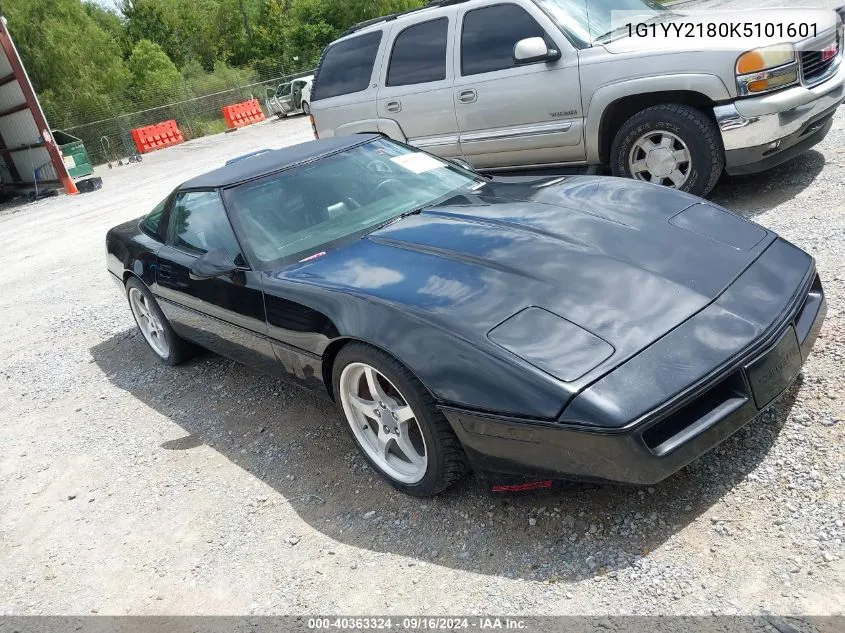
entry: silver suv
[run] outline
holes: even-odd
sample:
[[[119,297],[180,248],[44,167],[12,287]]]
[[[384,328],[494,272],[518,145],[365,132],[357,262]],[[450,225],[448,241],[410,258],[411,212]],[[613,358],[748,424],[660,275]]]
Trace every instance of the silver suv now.
[[[725,171],[730,174],[754,173],[786,161],[820,141],[830,129],[835,109],[845,100],[842,10],[760,10],[685,14],[666,11],[646,0],[439,0],[421,9],[359,23],[324,50],[310,101],[315,133],[319,137],[376,131],[444,157],[462,158],[483,171],[586,165],[607,165],[614,175],[634,177],[705,196]],[[698,23],[703,34],[714,25],[759,24],[756,32],[741,40],[742,49],[724,46],[706,37],[638,37],[632,28],[614,28],[610,10],[632,11],[637,25],[695,30]]]

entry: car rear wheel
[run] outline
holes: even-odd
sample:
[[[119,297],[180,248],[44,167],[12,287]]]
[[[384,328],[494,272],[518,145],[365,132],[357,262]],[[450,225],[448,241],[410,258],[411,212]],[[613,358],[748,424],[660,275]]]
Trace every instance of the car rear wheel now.
[[[302,109],[305,116],[309,116],[311,113],[310,109],[310,105],[307,101],[303,101],[302,104]]]
[[[403,492],[417,496],[431,496],[449,487],[467,473],[468,469],[463,451],[447,420],[435,405],[433,397],[408,369],[383,351],[361,343],[349,343],[339,353],[333,365],[333,387],[337,402],[347,422],[350,433],[369,464],[392,485]]]
[[[175,333],[149,290],[137,277],[130,277],[126,284],[127,295],[131,311],[138,327],[148,345],[162,363],[173,366],[180,363],[192,356],[195,351],[194,347]]]
[[[701,196],[710,192],[718,181],[724,168],[724,153],[719,132],[714,122],[698,109],[683,104],[663,104],[644,109],[633,116],[624,123],[615,136],[611,149],[611,171],[613,175],[633,178],[667,186]]]

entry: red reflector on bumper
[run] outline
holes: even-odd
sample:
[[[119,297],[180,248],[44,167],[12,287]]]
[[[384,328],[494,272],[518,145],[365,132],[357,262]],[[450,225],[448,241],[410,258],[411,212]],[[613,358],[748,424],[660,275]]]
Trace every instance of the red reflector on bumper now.
[[[492,487],[492,492],[515,492],[542,489],[547,489],[552,487],[553,480],[541,480],[543,481],[525,482],[527,483],[504,485],[497,485]]]

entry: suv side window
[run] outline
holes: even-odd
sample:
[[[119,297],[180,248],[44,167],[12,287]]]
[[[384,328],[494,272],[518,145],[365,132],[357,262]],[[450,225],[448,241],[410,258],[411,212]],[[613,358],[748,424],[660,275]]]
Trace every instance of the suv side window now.
[[[464,16],[461,43],[461,73],[465,76],[501,70],[516,66],[513,56],[514,45],[520,40],[531,37],[547,37],[544,29],[520,6],[513,4],[501,4],[468,11]]]
[[[444,80],[446,76],[446,63],[448,19],[444,17],[405,28],[395,39],[389,65],[386,82],[386,86],[400,86]]]
[[[245,261],[217,191],[191,191],[178,194],[171,209],[168,236],[168,243],[178,248],[199,256],[217,248],[223,248],[237,265],[243,265]]]
[[[332,44],[325,52],[314,83],[312,100],[329,98],[361,91],[368,87],[382,36],[380,30]]]

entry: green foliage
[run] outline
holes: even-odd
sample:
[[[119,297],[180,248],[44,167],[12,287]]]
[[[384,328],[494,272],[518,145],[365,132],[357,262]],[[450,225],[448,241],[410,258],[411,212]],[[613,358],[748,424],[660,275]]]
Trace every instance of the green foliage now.
[[[171,100],[177,98],[177,89],[181,84],[182,76],[172,61],[159,45],[144,39],[135,45],[127,62],[127,66],[132,75],[131,88],[143,105],[158,105],[163,100]]]
[[[87,15],[104,31],[109,34],[120,47],[123,58],[131,54],[132,44],[119,15],[113,11],[105,9],[91,0],[84,0],[83,7]]]
[[[256,35],[255,50],[263,57],[274,57],[282,60],[286,67],[295,67],[303,64],[314,67],[324,47],[353,24],[379,16],[406,11],[423,5],[425,0],[373,0],[352,2],[348,0],[263,0]]]
[[[198,138],[203,136],[225,132],[228,129],[224,119],[217,117],[202,117],[198,119],[192,120],[188,134],[191,138]]]
[[[108,112],[112,101],[111,96],[119,93],[129,83],[129,73],[123,60],[121,48],[115,37],[87,12],[79,0],[2,0],[0,12],[7,17],[10,30],[50,120],[63,125],[62,119],[71,119],[83,112]]]
[[[230,67],[224,61],[215,62],[214,69],[211,73],[206,72],[198,62],[190,62],[183,67],[182,73],[188,92],[188,97],[196,97],[221,92],[236,87],[246,86],[254,82],[255,78],[251,70]]]
[[[199,62],[207,70],[212,70],[216,60],[230,61],[232,57],[239,56],[247,62],[250,52],[244,48],[244,42],[248,39],[244,25],[249,25],[251,16],[247,5],[251,3],[257,7],[257,0],[122,0],[120,7],[125,19],[126,31],[133,42],[148,39],[160,45],[172,60],[180,67],[190,61]]]
[[[234,97],[264,96],[263,86],[255,86],[232,94],[225,91],[273,79],[313,69],[326,45],[354,23],[381,15],[408,10],[423,5],[425,0],[116,0],[118,11],[104,8],[94,0],[0,0],[0,13],[8,18],[9,27],[52,126],[66,128],[180,101],[220,93],[221,104],[211,97],[201,104],[190,102],[149,115],[170,118],[183,112],[195,118],[193,136],[219,129],[219,108]],[[140,121],[140,117],[123,117],[124,121]]]

